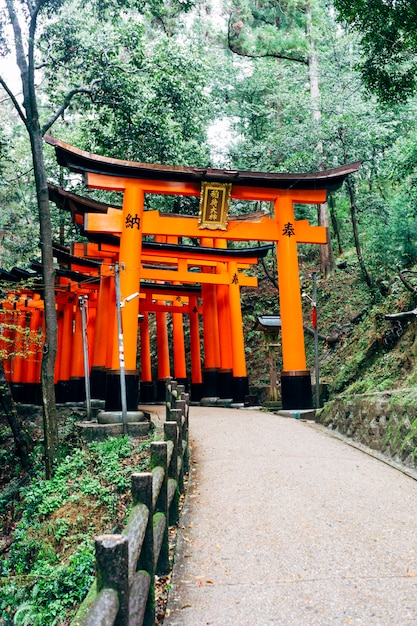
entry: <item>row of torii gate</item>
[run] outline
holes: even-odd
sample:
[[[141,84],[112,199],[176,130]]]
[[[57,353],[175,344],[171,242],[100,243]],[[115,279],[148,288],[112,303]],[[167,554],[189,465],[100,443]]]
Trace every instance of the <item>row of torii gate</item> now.
[[[246,272],[275,245],[277,251],[283,370],[281,374],[282,405],[286,410],[312,407],[311,379],[306,363],[297,247],[299,243],[325,244],[327,235],[325,228],[294,218],[294,204],[318,204],[326,201],[327,192],[339,188],[347,175],[359,168],[358,162],[323,172],[303,174],[264,173],[144,164],[99,156],[80,150],[52,137],[45,140],[54,147],[58,163],[74,172],[83,173],[86,187],[123,192],[122,207],[112,207],[50,186],[50,198],[62,209],[71,210],[73,220],[88,240],[84,243],[73,243],[70,250],[55,245],[54,254],[59,264],[56,285],[59,342],[55,377],[58,401],[82,400],[86,361],[89,368],[92,398],[104,398],[106,411],[121,410],[120,378],[123,374],[128,411],[136,411],[139,403],[164,398],[166,378],[173,376],[180,382],[190,385],[191,398],[229,398],[241,404],[249,392],[239,288],[246,286],[257,287],[257,280]],[[2,305],[1,321],[20,314],[19,323],[32,332],[31,348],[25,357],[20,333],[0,336],[0,343],[7,339],[14,355],[6,363],[6,372],[19,401],[25,401],[39,383],[39,345],[33,337],[42,334],[42,294],[28,290],[15,292],[15,297]],[[199,216],[163,214],[155,210],[144,210],[145,194],[163,194],[201,197]],[[269,201],[274,203],[273,217],[259,213],[231,218],[228,214],[230,199]],[[152,363],[150,314],[155,316],[157,355],[157,367]],[[252,242],[252,246],[229,248],[228,241]],[[184,315],[189,318],[189,337],[186,345],[184,334]],[[168,336],[167,319],[169,313],[172,321],[172,345]],[[183,245],[184,240],[193,241],[194,245]]]

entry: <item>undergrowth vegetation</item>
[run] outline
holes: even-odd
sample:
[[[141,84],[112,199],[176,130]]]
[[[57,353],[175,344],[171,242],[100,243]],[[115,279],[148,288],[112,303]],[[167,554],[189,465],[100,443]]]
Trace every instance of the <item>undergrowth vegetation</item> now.
[[[68,624],[71,615],[85,596],[94,576],[94,536],[103,533],[116,533],[122,530],[130,504],[130,477],[133,472],[144,471],[149,467],[150,438],[133,438],[125,436],[69,449],[66,457],[60,461],[52,480],[43,480],[44,471],[40,449],[36,450],[33,469],[24,484],[14,481],[0,495],[0,514],[3,521],[2,536],[7,537],[10,543],[1,560],[0,623],[4,626],[49,626]]]
[[[303,292],[312,295],[312,274],[316,271],[318,292],[319,365],[321,382],[326,385],[330,398],[340,393],[364,393],[412,386],[417,383],[417,321],[414,315],[389,320],[386,315],[402,313],[413,310],[417,305],[417,295],[406,289],[396,272],[395,266],[386,276],[382,290],[377,284],[372,292],[363,280],[357,261],[351,254],[339,260],[340,267],[327,279],[321,278],[319,262],[317,256],[310,259],[302,259],[300,265],[301,287]],[[276,287],[260,273],[261,295],[255,290],[245,289],[243,302],[246,345],[246,355],[251,382],[261,387],[269,385],[269,366],[267,349],[262,332],[255,329],[257,316],[265,314],[279,315],[279,301]],[[311,328],[311,305],[308,298],[303,298],[303,305],[307,365],[314,378],[315,368],[313,335],[306,329]],[[277,370],[282,369],[281,351],[279,347],[276,351]]]
[[[331,395],[347,392],[353,394],[387,390],[409,386],[416,381],[415,366],[417,355],[416,335],[417,329],[414,315],[388,319],[386,315],[393,315],[413,310],[417,302],[416,296],[406,289],[397,275],[393,273],[383,296],[377,289],[372,294],[362,280],[360,272],[351,271],[339,270],[328,281],[320,281],[319,298],[322,297],[323,304],[319,304],[319,316],[320,332],[327,336],[333,333],[338,336],[338,341],[331,346],[323,342],[320,348],[321,358],[321,374],[323,381],[327,382]],[[311,340],[309,340],[310,348],[310,365],[314,364],[311,354]]]

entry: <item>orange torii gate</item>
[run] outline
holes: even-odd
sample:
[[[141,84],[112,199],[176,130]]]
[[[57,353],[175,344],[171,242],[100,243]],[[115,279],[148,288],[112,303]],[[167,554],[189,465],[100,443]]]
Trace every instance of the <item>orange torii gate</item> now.
[[[72,248],[73,255],[55,250],[55,255],[61,262],[65,262],[73,271],[83,268],[87,258],[101,259],[101,264],[94,267],[100,270],[100,286],[94,347],[92,352],[91,385],[92,397],[107,399],[107,404],[117,403],[117,385],[110,385],[109,397],[106,396],[106,371],[111,372],[113,340],[112,334],[107,331],[113,324],[115,306],[114,271],[111,269],[118,257],[118,246],[105,246],[103,251],[95,244],[73,243]],[[196,291],[190,286],[186,290],[181,286],[141,282],[139,297],[142,301],[141,308],[143,320],[140,327],[141,333],[141,402],[148,402],[154,400],[150,358],[149,335],[147,312],[168,312],[173,314],[173,321],[179,315],[201,312],[195,303],[191,311],[189,300],[196,297]],[[179,381],[186,383],[185,356],[185,348],[181,356],[177,344],[174,353],[174,374]],[[167,370],[163,376],[161,387],[165,399],[165,380],[170,373],[169,358]],[[183,341],[183,334],[177,324],[178,331],[174,335],[174,342]],[[164,355],[168,354],[167,336],[160,348]],[[200,379],[193,374],[194,382],[201,383]],[[66,349],[67,358],[71,351]],[[149,256],[154,259],[155,252]],[[192,354],[194,346],[192,342],[191,347]],[[131,403],[137,402],[135,397]],[[166,362],[160,368],[166,367]]]
[[[188,314],[190,326],[191,377],[191,392],[193,400],[200,400],[202,396],[226,398],[241,402],[249,391],[244,358],[244,340],[241,322],[230,325],[230,299],[232,290],[235,306],[240,314],[240,286],[257,286],[257,279],[241,273],[270,251],[272,245],[233,249],[225,249],[226,241],[217,241],[215,249],[209,247],[214,241],[204,238],[204,247],[178,245],[178,237],[169,237],[170,243],[166,243],[168,237],[156,236],[154,242],[144,241],[140,260],[142,278],[154,280],[153,285],[164,282],[166,293],[168,280],[170,285],[168,292],[184,288],[184,284],[200,282],[200,300],[204,292],[202,311],[198,310],[196,303]],[[172,313],[174,377],[187,385],[184,334],[181,312],[170,308],[163,310],[158,304],[156,319],[158,360],[157,398],[165,399],[165,379],[171,375],[166,313]],[[77,258],[86,257],[101,260],[103,291],[109,275],[114,273],[105,269],[118,260],[120,237],[109,234],[100,234],[100,227],[97,233],[83,232],[92,243],[74,243],[71,248]],[[49,184],[50,199],[62,209],[70,210],[75,224],[82,227],[87,213],[106,214],[109,210],[108,205],[84,198]],[[148,315],[141,315],[140,336],[142,341],[140,358],[141,362],[140,395],[141,402],[148,402],[154,397],[150,363],[149,338],[145,337],[149,330]],[[111,396],[119,387],[110,381],[112,366],[104,367],[105,357],[101,357],[101,365],[95,352],[90,381],[94,398],[96,389],[102,391],[107,388],[106,405],[116,411],[120,399]],[[199,327],[198,318],[200,312],[206,329],[204,334],[205,350],[205,368],[201,375]],[[136,400],[136,385],[132,377],[132,398],[128,398],[134,408]],[[106,306],[106,316],[109,310],[114,311],[115,300]],[[106,342],[103,338],[97,341],[102,353]],[[141,280],[140,287],[141,291],[152,288]],[[72,259],[71,268],[79,270],[76,259]],[[230,260],[235,263],[233,277],[229,268]],[[103,380],[95,382],[105,374],[108,378],[109,386]],[[97,326],[100,327],[101,314],[99,306]],[[143,313],[143,303],[139,308]],[[232,334],[236,339],[231,341]]]
[[[359,162],[323,172],[302,174],[286,174],[231,171],[137,163],[99,156],[80,150],[52,137],[46,137],[46,141],[55,147],[58,163],[84,175],[88,187],[123,192],[123,211],[109,208],[106,215],[85,214],[84,229],[120,235],[120,281],[122,295],[133,294],[139,290],[141,274],[142,237],[147,235],[218,240],[257,241],[275,242],[277,246],[278,276],[282,341],[283,370],[281,374],[282,402],[285,409],[311,408],[312,402],[310,373],[306,367],[297,247],[298,243],[326,243],[326,230],[322,227],[310,226],[307,220],[295,220],[294,204],[316,204],[326,202],[327,191],[339,188],[347,175],[359,169]],[[199,217],[161,215],[158,211],[144,211],[144,194],[165,194],[203,197],[202,212]],[[226,205],[229,197],[244,200],[266,200],[274,203],[274,217],[261,217],[255,221],[227,219]],[[126,303],[123,309],[123,325],[126,334],[125,355],[126,372],[136,372],[136,351],[138,327],[139,298]],[[233,305],[231,309],[232,325],[241,322],[240,311]],[[239,279],[235,271],[230,287],[239,288]],[[244,351],[241,357],[242,372],[245,372]]]
[[[44,327],[44,305],[42,297],[43,291],[42,284],[36,285],[40,276],[40,265],[33,262],[32,267],[36,271],[32,274],[14,267],[9,277],[1,270],[2,277],[12,283],[0,305],[0,358],[4,360],[5,375],[10,384],[14,399],[18,402],[41,404],[40,372],[41,368]],[[83,351],[83,336],[81,326],[81,314],[78,301],[80,295],[88,293],[90,305],[89,326],[89,336],[92,341],[94,334],[95,294],[98,288],[91,284],[85,285],[81,284],[92,279],[76,272],[57,269],[55,286],[58,326],[58,347],[54,380],[58,402],[81,401],[85,400],[85,389]],[[34,287],[20,286],[19,282],[28,278],[32,279]],[[18,279],[13,286],[12,279]]]
[[[15,402],[41,404],[40,376],[44,330],[44,308],[40,264],[32,263],[33,274],[15,267],[10,274],[1,270],[1,275],[10,285],[0,305],[0,357],[4,362],[5,375],[10,384]],[[58,347],[54,380],[58,402],[85,400],[84,364],[83,359],[83,339],[78,299],[81,294],[88,294],[90,299],[90,322],[89,337],[94,338],[94,300],[97,289],[94,285],[82,286],[83,281],[90,281],[91,277],[74,272],[56,269],[55,287],[58,328]],[[33,287],[18,284],[31,278]]]
[[[99,284],[97,276],[97,265],[92,265],[87,259],[80,259],[76,270],[66,260],[56,270],[55,287],[58,329],[58,345],[54,379],[57,401],[61,403],[68,402],[83,402],[86,398],[85,383],[84,342],[88,340],[88,353],[92,356],[94,347],[96,313],[98,306],[98,298]],[[81,300],[88,300],[88,310],[87,331],[84,336],[82,325]],[[66,255],[62,247],[54,244],[54,256],[61,258]],[[39,264],[33,263],[32,267],[40,272],[41,268]]]
[[[176,244],[144,242],[142,253],[142,273],[145,279],[156,281],[147,283],[142,280],[140,286],[142,302],[140,306],[141,313],[155,312],[158,332],[158,370],[157,395],[159,399],[165,399],[165,379],[170,376],[170,368],[165,315],[168,311],[172,315],[174,348],[173,353],[175,379],[187,384],[184,336],[182,320],[184,314],[188,315],[190,323],[191,379],[191,390],[193,399],[200,400],[203,394],[214,396],[219,392],[221,398],[242,399],[248,393],[246,389],[234,391],[236,368],[232,347],[229,355],[226,349],[231,336],[235,336],[235,342],[244,353],[244,341],[241,323],[230,328],[230,320],[220,326],[224,331],[224,337],[220,338],[221,356],[219,363],[209,363],[204,372],[204,386],[201,374],[198,314],[202,312],[198,306],[195,289],[196,285],[183,283],[194,283],[197,276],[202,286],[197,289],[200,297],[205,284],[212,284],[219,290],[225,288],[227,292],[223,296],[223,307],[218,296],[218,317],[228,315],[230,301],[228,287],[236,276],[240,285],[257,286],[257,279],[241,274],[240,270],[249,268],[270,251],[271,246],[231,249],[184,246]],[[105,298],[109,276],[113,277],[114,273],[111,269],[118,257],[118,246],[112,244],[72,243],[72,256],[57,250],[53,251],[56,257],[74,271],[85,270],[86,258],[101,259],[99,303],[104,299],[105,303],[97,307],[97,330],[91,377],[93,397],[100,397],[95,392],[106,388],[104,380],[97,381],[107,369],[107,376],[113,371],[111,362],[106,365],[106,345],[108,342],[109,312],[115,310],[115,294],[111,300]],[[141,346],[141,373],[140,396],[142,403],[153,400],[150,360],[148,319],[145,314],[140,326]],[[117,397],[112,397],[118,385],[109,385],[109,392],[106,396],[106,405],[112,406],[119,401]],[[176,299],[168,305],[153,304],[153,299],[171,300]],[[54,201],[61,206],[56,187],[53,191]],[[72,195],[72,202],[83,203],[83,198]],[[186,300],[186,308],[183,303],[176,307],[176,301]],[[210,341],[214,342],[214,334],[211,328]],[[228,266],[233,261],[233,276]],[[215,274],[204,272],[206,270],[216,270]],[[207,304],[203,298],[203,313]],[[218,380],[210,381],[214,373]],[[107,323],[101,323],[104,314]],[[206,349],[206,362],[210,360]],[[64,197],[68,198],[68,193],[63,191]],[[157,296],[162,291],[166,296]],[[132,397],[132,405],[137,401]],[[142,299],[146,296],[145,306]],[[171,282],[167,286],[166,278]],[[240,305],[239,293],[237,299]],[[194,271],[190,272],[190,265]]]
[[[19,402],[36,403],[40,400],[40,373],[42,356],[43,320],[43,302],[38,294],[26,289],[20,289],[17,284],[15,289],[10,289],[1,304],[0,309],[0,356],[4,363],[4,369],[6,378],[10,383],[14,399]]]

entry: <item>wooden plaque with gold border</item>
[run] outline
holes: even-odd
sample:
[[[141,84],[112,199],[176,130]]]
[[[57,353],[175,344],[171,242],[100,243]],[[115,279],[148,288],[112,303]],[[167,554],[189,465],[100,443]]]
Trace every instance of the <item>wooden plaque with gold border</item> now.
[[[200,205],[198,227],[202,229],[221,230],[227,230],[228,220],[229,204],[231,193],[232,184],[228,183],[225,184],[221,183],[201,182],[201,186]]]

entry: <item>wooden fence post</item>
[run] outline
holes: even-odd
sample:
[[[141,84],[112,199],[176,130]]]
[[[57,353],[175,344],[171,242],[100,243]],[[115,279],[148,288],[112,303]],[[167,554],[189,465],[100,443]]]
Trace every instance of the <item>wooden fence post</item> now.
[[[150,577],[150,584],[145,607],[143,621],[143,626],[154,626],[155,622],[155,579],[154,556],[153,517],[152,490],[152,473],[134,473],[131,477],[131,485],[133,505],[143,504],[148,508],[149,514],[145,532],[143,537],[141,550],[140,550],[136,567],[136,571],[142,570],[148,573]],[[130,595],[135,595],[136,591],[133,587]],[[132,609],[133,602],[131,600],[131,613],[135,612]],[[133,620],[131,614],[131,622]],[[133,624],[128,625],[133,626]]]
[[[184,471],[187,472],[189,471],[190,458],[189,443],[189,415],[190,401],[190,397],[188,393],[185,393],[181,396],[185,403],[184,406],[184,416],[185,420],[184,433],[185,448],[184,453]]]
[[[164,425],[165,442],[155,442],[151,444],[150,461],[151,473],[134,473],[131,478],[133,505],[126,527],[122,535],[103,535],[96,538],[96,584],[92,586],[73,622],[74,626],[155,626],[155,574],[164,575],[170,573],[169,544],[169,524],[176,524],[179,516],[179,492],[184,490],[183,476],[188,464],[188,418],[189,396],[183,392],[184,387],[171,380],[167,384],[167,414],[169,418]]]
[[[184,474],[183,459],[184,452],[183,427],[183,417],[181,409],[172,409],[170,413],[170,419],[176,423],[177,428],[178,432],[177,461],[177,472],[178,488],[181,494],[184,490],[184,482],[183,478]]]
[[[172,450],[168,465],[168,507],[169,525],[173,525],[177,523],[179,518],[179,498],[180,494],[179,489],[179,470],[178,466],[180,461],[178,457],[179,439],[179,430],[176,421],[168,421],[164,423],[164,432],[165,440],[172,443]]]
[[[115,626],[129,626],[129,589],[128,566],[128,538],[121,535],[102,535],[95,538],[96,560],[96,567],[97,589],[98,593],[107,588],[116,590],[119,600],[119,609],[115,622]]]
[[[176,400],[178,396],[177,386],[177,381],[170,379],[166,381],[166,419],[169,420],[169,413],[171,408],[175,408]]]
[[[181,428],[181,433],[182,441],[186,443],[183,453],[184,472],[187,472],[189,469],[189,461],[188,438],[188,411],[189,407],[188,400],[189,397],[188,394],[182,394],[181,399],[177,400],[176,404],[176,408],[180,410],[184,420],[183,424]]]
[[[157,575],[163,575],[168,574],[170,570],[168,528],[169,523],[168,514],[168,446],[166,442],[153,442],[151,445],[151,456],[150,460],[153,477],[153,492],[154,526],[155,564]]]

